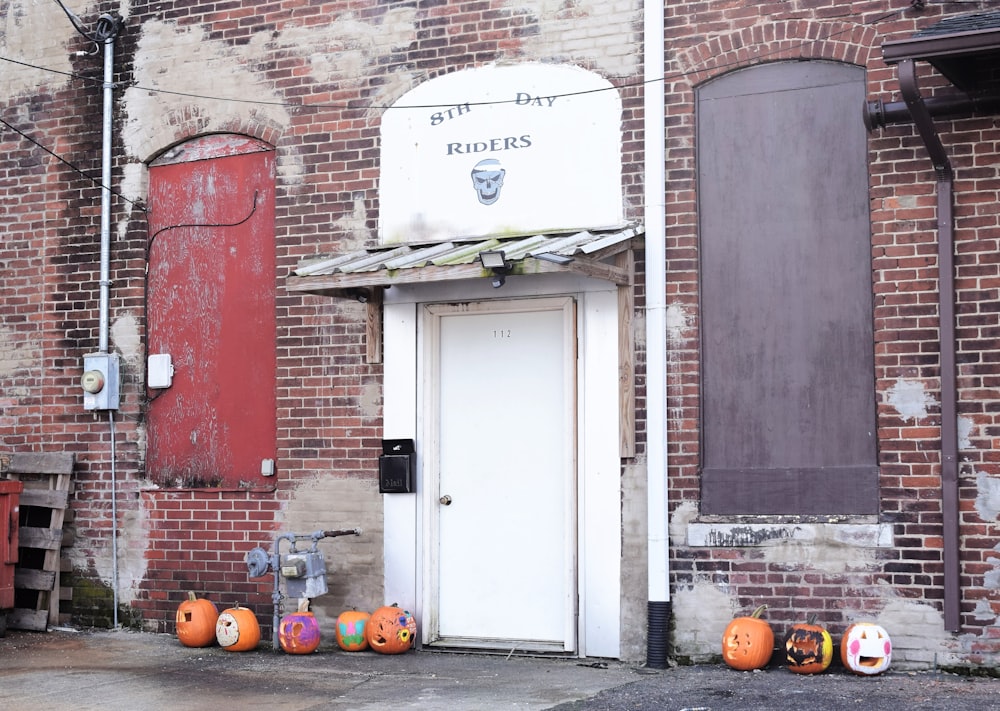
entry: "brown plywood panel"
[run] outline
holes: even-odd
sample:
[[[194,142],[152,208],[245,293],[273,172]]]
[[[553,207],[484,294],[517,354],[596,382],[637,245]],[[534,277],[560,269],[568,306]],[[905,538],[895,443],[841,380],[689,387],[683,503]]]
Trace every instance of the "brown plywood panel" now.
[[[699,92],[698,127],[703,333],[703,512],[762,513],[777,506],[782,513],[874,511],[877,501],[876,447],[871,275],[865,130],[856,113],[864,98],[864,73],[859,68],[822,62],[775,63],[738,72],[710,84]],[[844,485],[817,485],[823,471],[839,471]],[[753,481],[767,482],[768,501],[754,495]],[[743,471],[751,485],[743,487],[732,473]],[[851,511],[841,510],[853,490]]]

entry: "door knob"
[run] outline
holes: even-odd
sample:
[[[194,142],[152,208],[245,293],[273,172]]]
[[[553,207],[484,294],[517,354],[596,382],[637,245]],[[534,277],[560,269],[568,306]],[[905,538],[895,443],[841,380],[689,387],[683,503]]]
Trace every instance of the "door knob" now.
[[[449,495],[444,495],[440,497],[439,501],[442,505],[449,506],[452,502],[452,497]]]

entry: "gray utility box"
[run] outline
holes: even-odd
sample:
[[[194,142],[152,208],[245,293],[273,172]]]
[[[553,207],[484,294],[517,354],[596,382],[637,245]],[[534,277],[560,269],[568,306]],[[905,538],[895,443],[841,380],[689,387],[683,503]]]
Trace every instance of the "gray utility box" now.
[[[286,579],[286,596],[293,599],[318,597],[328,592],[325,561],[323,555],[318,552],[294,552],[281,556],[280,575]]]

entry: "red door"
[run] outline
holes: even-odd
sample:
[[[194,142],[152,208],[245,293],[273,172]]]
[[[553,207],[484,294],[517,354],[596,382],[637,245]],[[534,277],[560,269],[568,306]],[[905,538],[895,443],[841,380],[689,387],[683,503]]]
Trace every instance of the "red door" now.
[[[226,135],[199,138],[177,147],[153,163],[150,170],[150,231],[147,285],[148,354],[170,354],[175,371],[170,388],[150,391],[148,414],[147,472],[152,479],[167,486],[237,486],[256,482],[261,476],[261,460],[276,458],[275,369],[274,151],[267,145],[247,137]]]

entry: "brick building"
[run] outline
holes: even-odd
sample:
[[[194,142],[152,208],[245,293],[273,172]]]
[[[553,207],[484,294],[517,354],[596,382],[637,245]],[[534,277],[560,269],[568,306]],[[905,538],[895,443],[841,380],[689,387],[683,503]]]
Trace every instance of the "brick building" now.
[[[84,9],[14,0],[0,3],[0,204],[2,208],[2,456],[72,454],[74,463],[68,520],[76,535],[63,552],[63,616],[79,624],[105,624],[120,615],[143,629],[168,632],[186,591],[253,607],[266,627],[271,615],[272,574],[250,579],[245,555],[287,533],[359,527],[362,535],[321,540],[328,589],[312,605],[326,626],[341,609],[396,602],[416,612],[423,645],[512,648],[662,662],[716,658],[726,622],[762,602],[777,630],[816,612],[835,637],[854,619],[876,620],[893,635],[895,665],[996,666],[998,650],[996,421],[998,297],[996,66],[1000,16],[971,4],[858,2],[612,4],[392,3],[100,3]],[[379,471],[412,447],[413,469]],[[939,284],[938,263],[950,263],[954,283]]]

